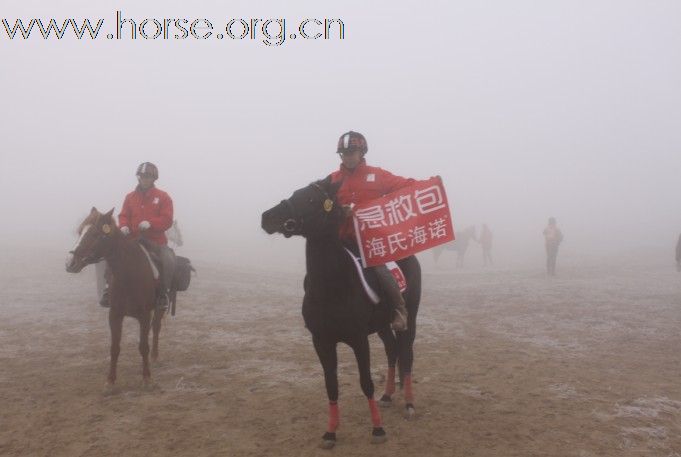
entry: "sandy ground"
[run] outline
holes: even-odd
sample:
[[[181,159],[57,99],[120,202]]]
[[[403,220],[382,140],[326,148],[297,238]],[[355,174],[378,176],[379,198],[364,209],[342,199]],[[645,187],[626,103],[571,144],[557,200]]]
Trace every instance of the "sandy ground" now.
[[[326,398],[320,367],[300,315],[302,271],[261,274],[213,264],[200,264],[191,290],[182,295],[177,317],[165,320],[161,338],[161,359],[152,369],[155,388],[142,389],[137,322],[125,319],[117,394],[105,395],[109,342],[106,312],[95,304],[93,269],[72,276],[64,272],[61,258],[33,252],[14,252],[0,260],[0,402],[0,456],[156,456],[160,455],[197,456],[389,456],[681,456],[681,276],[667,265],[563,268],[556,279],[547,279],[540,270],[424,268],[424,289],[415,348],[416,421],[402,419],[402,396],[396,395],[397,406],[382,411],[389,441],[381,445],[370,445],[370,416],[358,383],[354,359],[347,347],[340,348],[341,421],[336,448],[329,452],[317,448],[326,423]],[[380,340],[372,336],[373,375],[379,393],[383,390],[386,365]]]

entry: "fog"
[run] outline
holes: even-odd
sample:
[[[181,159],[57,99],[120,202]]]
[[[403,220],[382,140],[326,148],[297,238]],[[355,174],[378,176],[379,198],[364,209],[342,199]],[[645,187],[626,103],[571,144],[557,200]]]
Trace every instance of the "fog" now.
[[[345,25],[345,40],[288,41],[275,48],[258,41],[144,40],[9,39],[0,26],[0,88],[3,108],[0,117],[0,245],[68,251],[75,240],[75,228],[91,208],[120,210],[125,194],[135,189],[135,167],[144,160],[156,163],[161,171],[157,186],[171,194],[186,243],[182,250],[186,256],[237,265],[302,266],[302,241],[267,235],[260,228],[260,214],[314,179],[323,178],[340,165],[335,150],[337,138],[350,128],[365,134],[369,144],[367,162],[400,175],[423,179],[439,174],[444,179],[456,228],[487,223],[494,233],[498,264],[532,263],[543,256],[542,230],[549,216],[556,217],[565,237],[561,255],[576,262],[648,253],[663,262],[673,263],[672,251],[681,226],[679,195],[681,124],[681,4],[675,1],[370,2],[231,2],[201,1],[107,2],[64,1],[53,3],[4,1],[2,15],[13,25],[15,18],[105,18],[104,32],[111,31],[117,9],[127,18],[207,18],[220,28],[228,18],[287,18],[290,33],[301,18],[341,18]]]

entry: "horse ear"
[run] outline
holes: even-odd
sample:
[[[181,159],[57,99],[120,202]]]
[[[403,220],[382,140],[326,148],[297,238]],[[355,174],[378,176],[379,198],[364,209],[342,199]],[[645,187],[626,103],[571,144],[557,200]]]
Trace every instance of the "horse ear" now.
[[[323,189],[328,192],[329,186],[331,183],[331,175],[328,175],[326,178],[319,180],[315,183],[318,185]]]
[[[342,184],[342,180],[335,183],[332,182],[331,174],[324,179],[317,182],[317,184],[327,192],[329,196],[333,198]]]
[[[103,215],[105,219],[111,219],[114,211],[115,207]]]
[[[96,207],[93,206],[91,209],[91,214],[93,214],[98,213],[98,209],[97,211]]]

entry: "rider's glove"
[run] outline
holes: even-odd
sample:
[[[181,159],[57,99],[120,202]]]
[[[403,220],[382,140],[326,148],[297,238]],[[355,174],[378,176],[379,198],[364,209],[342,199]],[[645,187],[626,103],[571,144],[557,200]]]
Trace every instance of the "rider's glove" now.
[[[342,208],[343,212],[343,216],[347,218],[347,217],[351,217],[353,216],[353,212],[354,204],[350,204],[348,205],[343,205]]]
[[[121,233],[125,236],[126,236],[130,234],[130,230],[129,227],[125,226],[124,226],[120,228]]]
[[[148,230],[151,226],[150,222],[145,220],[141,222],[140,222],[138,226],[138,228],[142,231]]]

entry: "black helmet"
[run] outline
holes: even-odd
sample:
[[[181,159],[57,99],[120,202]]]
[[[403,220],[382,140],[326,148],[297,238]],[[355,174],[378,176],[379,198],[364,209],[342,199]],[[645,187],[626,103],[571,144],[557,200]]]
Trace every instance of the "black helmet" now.
[[[368,147],[367,142],[365,138],[361,133],[350,131],[340,136],[337,148],[337,153],[341,153],[359,151],[364,154],[368,151]]]
[[[138,166],[136,174],[137,176],[144,175],[151,175],[155,180],[159,178],[158,170],[157,166],[150,162],[144,162]]]

